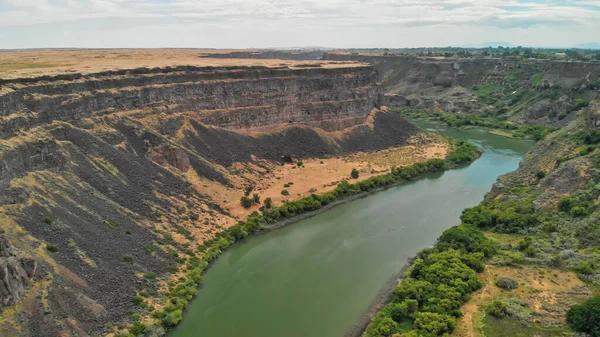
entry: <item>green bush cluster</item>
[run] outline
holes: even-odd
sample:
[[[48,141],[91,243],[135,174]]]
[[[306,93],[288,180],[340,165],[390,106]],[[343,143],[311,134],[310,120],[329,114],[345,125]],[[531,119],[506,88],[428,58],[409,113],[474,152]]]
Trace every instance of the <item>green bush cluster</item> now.
[[[571,307],[568,311],[566,316],[568,324],[576,331],[586,333],[594,337],[600,337],[600,297],[594,297],[581,304],[577,304]]]
[[[185,265],[178,267],[178,271],[185,271],[185,277],[181,277],[176,284],[169,284],[169,291],[167,294],[168,300],[168,304],[160,311],[153,313],[153,317],[160,320],[162,325],[167,328],[175,326],[181,321],[184,309],[196,294],[198,288],[202,281],[202,274],[208,265],[208,262],[194,255],[184,261]],[[220,239],[234,240],[231,231],[227,233]],[[215,241],[209,244],[210,248],[207,251],[220,245],[219,241]]]
[[[528,207],[509,207],[502,209],[495,209],[484,204],[469,208],[464,210],[461,215],[461,222],[474,225],[480,228],[486,228],[503,233],[518,233],[520,230],[537,225],[539,221],[538,215],[534,213],[532,209]]]
[[[55,245],[51,244],[47,244],[46,247],[47,250],[51,252],[58,252],[58,247]]]
[[[444,122],[450,126],[457,127],[473,126],[484,127],[494,129],[507,130],[511,132],[511,137],[531,139],[538,141],[544,139],[546,135],[555,130],[555,128],[539,125],[532,126],[526,125],[519,125],[511,123],[492,117],[483,117],[479,115],[469,114],[447,113],[428,111],[406,109],[400,110],[396,109],[398,112],[411,118],[427,118]]]
[[[508,314],[508,307],[502,301],[496,300],[486,306],[485,309],[486,314],[498,318],[504,318],[509,315]]]
[[[573,217],[582,217],[588,215],[595,206],[594,199],[588,198],[583,195],[579,197],[564,197],[559,200],[558,207],[559,210],[568,214]]]
[[[442,336],[453,332],[456,322],[456,318],[462,315],[459,309],[469,298],[471,293],[481,288],[483,284],[477,273],[484,271],[484,261],[486,254],[494,253],[493,244],[473,225],[460,225],[444,232],[434,249],[427,249],[421,252],[403,281],[393,292],[393,300],[380,311],[372,320],[366,331],[366,337],[388,337],[398,333],[402,336],[420,336],[425,337]]]
[[[515,280],[511,278],[505,277],[500,277],[502,278],[497,279],[495,283],[495,285],[499,287],[500,288],[507,290],[513,290],[517,288],[519,283]]]

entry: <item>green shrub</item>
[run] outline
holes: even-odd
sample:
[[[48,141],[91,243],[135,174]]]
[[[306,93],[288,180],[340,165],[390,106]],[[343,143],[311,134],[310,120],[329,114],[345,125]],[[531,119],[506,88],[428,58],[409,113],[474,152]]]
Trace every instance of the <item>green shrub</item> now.
[[[547,173],[544,171],[539,171],[536,173],[536,177],[540,180],[544,178],[545,176],[546,178]]]
[[[123,257],[123,261],[128,262],[134,261],[132,260],[135,258],[131,255],[124,255]]]
[[[441,314],[429,312],[418,312],[415,317],[414,326],[417,331],[420,335],[427,336],[442,336],[451,333],[454,329],[456,322],[455,318],[448,315]]]
[[[149,280],[151,280],[156,279],[157,275],[155,273],[151,272],[143,274],[143,278]]]
[[[574,217],[582,217],[588,215],[588,209],[582,206],[575,206],[569,210],[569,214]]]
[[[576,110],[580,109],[589,105],[589,103],[583,99],[577,99],[575,103],[574,110]]]
[[[285,189],[281,191],[281,194],[284,196],[288,196],[290,195],[288,190]]]
[[[272,203],[272,199],[270,197],[266,197],[268,198],[265,198],[264,203],[265,208],[268,209],[272,208],[273,204]]]
[[[498,318],[503,318],[507,316],[508,314],[508,309],[506,305],[502,302],[497,300],[493,302],[486,306],[485,310],[488,315]]]
[[[519,283],[515,280],[511,278],[506,277],[502,277],[495,281],[496,286],[506,290],[513,290],[517,288]]]
[[[566,318],[569,324],[575,331],[589,334],[593,337],[600,337],[600,297],[594,297],[581,304],[577,304],[573,306],[567,311]]]
[[[397,328],[396,324],[391,318],[387,317],[382,320],[379,323],[374,329],[374,332],[375,336],[387,337],[391,337],[392,336],[397,332]]]
[[[129,332],[135,336],[137,336],[141,335],[146,327],[143,323],[138,322],[133,325],[133,326],[129,328]]]
[[[162,324],[167,327],[172,327],[177,325],[182,319],[182,310],[178,309],[168,313],[162,320]]]
[[[48,216],[46,216],[43,218],[43,222],[47,224],[52,224],[53,221],[52,217]]]
[[[242,207],[247,208],[245,209],[252,207],[253,203],[254,204],[253,200],[247,197],[248,196],[242,196],[240,200],[240,205],[241,203]]]
[[[354,179],[358,179],[359,175],[359,171],[355,168],[353,169],[352,169],[351,173],[351,177]]]
[[[253,196],[252,201],[256,204],[260,204],[260,197],[259,195],[255,193],[254,195],[253,193]]]
[[[134,303],[136,305],[142,305],[140,304],[144,303],[144,298],[138,295],[134,295],[132,299],[132,303]]]
[[[46,247],[47,250],[51,252],[58,252],[58,247],[55,245],[51,244],[47,244]]]
[[[484,253],[484,255],[488,257],[492,255],[496,252],[496,248],[490,240],[486,238],[482,231],[470,225],[462,225],[456,226],[444,231],[438,240],[438,248],[443,249],[455,249],[470,253]]]

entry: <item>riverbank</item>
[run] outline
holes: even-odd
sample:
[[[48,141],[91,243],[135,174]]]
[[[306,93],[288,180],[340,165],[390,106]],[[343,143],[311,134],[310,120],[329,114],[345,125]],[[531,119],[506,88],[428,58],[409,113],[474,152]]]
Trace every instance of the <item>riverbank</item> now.
[[[414,119],[426,121],[434,121],[443,123],[448,126],[467,129],[475,127],[477,128],[486,129],[489,133],[513,139],[532,140],[539,141],[543,139],[550,133],[558,129],[557,128],[540,125],[528,125],[518,124],[492,117],[483,117],[471,114],[451,113],[446,113],[434,111],[417,110],[411,109],[391,108],[390,110],[410,119]]]
[[[267,209],[261,214],[254,212],[246,221],[242,221],[222,232],[218,233],[215,239],[209,240],[199,246],[198,251],[202,256],[192,264],[186,263],[187,272],[183,274],[179,282],[170,286],[171,291],[167,295],[173,304],[153,314],[156,323],[168,328],[176,327],[183,318],[183,312],[192,297],[189,296],[193,288],[188,279],[199,280],[199,276],[205,273],[210,263],[234,243],[243,239],[249,235],[264,233],[266,229],[280,228],[287,225],[318,214],[323,211],[359,198],[365,197],[370,193],[408,182],[414,181],[426,175],[455,168],[474,161],[481,156],[482,150],[476,146],[466,142],[452,140],[452,149],[444,160],[438,159],[432,159],[424,163],[417,163],[410,166],[393,169],[390,173],[374,177],[352,184],[345,180],[338,184],[335,190],[321,195],[312,195],[296,201],[288,202],[280,206]]]
[[[344,185],[338,199],[332,202],[322,195],[316,197],[328,203],[315,212],[303,211],[299,217],[288,217],[274,223],[265,218],[260,219],[262,230],[255,232],[257,236],[227,250],[211,267],[204,280],[204,286],[185,315],[194,319],[187,319],[170,335],[174,337],[194,336],[200,330],[207,336],[243,335],[249,337],[280,336],[297,337],[311,335],[345,336],[376,298],[385,299],[381,290],[388,279],[388,289],[397,282],[395,277],[406,263],[408,257],[431,245],[443,230],[447,229],[458,217],[454,210],[462,210],[479,202],[497,176],[516,168],[520,155],[528,148],[528,144],[517,141],[510,141],[475,130],[464,131],[456,130],[457,135],[451,135],[453,128],[444,128],[444,134],[472,141],[485,149],[486,153],[472,164],[435,175],[417,176],[418,171],[429,171],[421,164],[419,169],[394,170],[397,180],[403,174],[412,174],[411,184],[402,184],[394,188],[381,188],[374,181]],[[313,207],[315,198],[300,203],[302,209]],[[298,213],[297,205],[290,203],[286,210]],[[363,193],[361,187],[365,190],[376,191],[380,193]],[[286,225],[300,221],[297,227]],[[278,231],[264,229],[276,226]]]
[[[386,305],[392,301],[393,290],[401,283],[408,268],[414,263],[416,256],[414,256],[409,258],[405,264],[398,273],[393,275],[385,284],[379,292],[372,304],[367,308],[356,324],[344,337],[360,337],[364,333],[374,316]]]

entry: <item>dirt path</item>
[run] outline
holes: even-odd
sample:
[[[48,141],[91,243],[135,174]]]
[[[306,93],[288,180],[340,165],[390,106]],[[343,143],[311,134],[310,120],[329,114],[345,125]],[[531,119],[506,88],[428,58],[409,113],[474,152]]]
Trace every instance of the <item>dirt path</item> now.
[[[461,308],[464,314],[460,321],[458,326],[454,335],[457,336],[477,337],[478,335],[475,334],[475,325],[473,321],[474,317],[474,313],[478,313],[480,305],[482,305],[487,297],[489,297],[489,293],[488,291],[490,283],[491,275],[490,270],[488,266],[486,266],[484,272],[483,280],[485,284],[484,288],[477,292],[471,300]]]

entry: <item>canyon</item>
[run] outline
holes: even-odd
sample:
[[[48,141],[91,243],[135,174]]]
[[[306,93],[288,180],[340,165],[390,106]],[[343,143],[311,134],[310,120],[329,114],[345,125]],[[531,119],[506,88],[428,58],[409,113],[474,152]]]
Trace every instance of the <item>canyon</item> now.
[[[334,188],[335,182],[349,177],[351,168],[359,168],[363,179],[389,169],[391,165],[373,165],[363,158],[368,153],[414,149],[414,161],[443,156],[446,150],[444,140],[429,137],[398,115],[382,108],[383,89],[377,82],[377,71],[370,65],[353,62],[297,61],[271,61],[260,65],[251,60],[233,61],[204,58],[201,53],[188,64],[162,64],[149,60],[157,67],[128,68],[132,61],[127,58],[122,65],[106,56],[106,51],[68,51],[72,63],[64,66],[57,51],[47,51],[49,68],[21,67],[29,52],[16,52],[14,67],[0,75],[0,220],[2,224],[0,272],[1,335],[6,336],[73,336],[109,334],[128,324],[131,313],[149,313],[131,301],[141,291],[152,294],[145,308],[159,308],[166,305],[164,293],[172,280],[181,276],[176,266],[206,240],[214,238],[222,229],[230,227],[258,208],[244,209],[238,204],[245,188],[255,185],[255,192],[278,203]],[[290,197],[279,194],[281,185],[296,178]],[[308,170],[315,170],[316,180],[298,183]],[[33,65],[45,56],[44,51],[32,58]],[[283,165],[283,158],[293,158],[294,164]]]
[[[600,76],[600,65],[592,63],[508,58],[438,58],[322,52],[171,50],[53,50],[4,52],[0,74],[0,334],[8,336],[112,336],[142,323],[153,323],[152,313],[172,304],[167,295],[188,270],[186,264],[198,258],[204,242],[221,239],[222,231],[260,210],[258,205],[243,209],[239,201],[249,187],[263,200],[268,197],[278,205],[317,193],[330,192],[356,168],[360,173],[359,181],[405,166],[433,158],[443,159],[452,147],[445,138],[422,131],[388,107],[487,116],[517,124],[562,127],[577,120],[582,111],[597,110],[597,83]],[[510,179],[510,173],[495,184],[494,192]],[[540,163],[555,163],[544,154]],[[587,124],[595,124],[597,118],[592,116]]]

